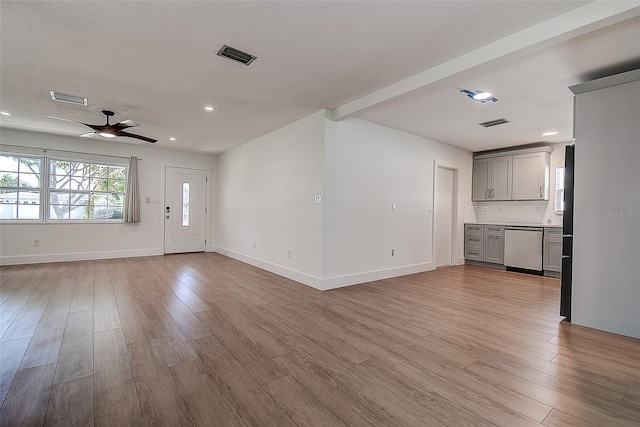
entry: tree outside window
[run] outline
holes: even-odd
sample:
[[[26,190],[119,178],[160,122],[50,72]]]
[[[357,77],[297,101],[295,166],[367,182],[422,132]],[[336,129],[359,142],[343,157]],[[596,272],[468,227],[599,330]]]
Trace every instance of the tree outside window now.
[[[126,167],[90,163],[49,159],[49,207],[48,218],[53,219],[78,219],[82,220],[109,219],[122,219],[125,193]]]

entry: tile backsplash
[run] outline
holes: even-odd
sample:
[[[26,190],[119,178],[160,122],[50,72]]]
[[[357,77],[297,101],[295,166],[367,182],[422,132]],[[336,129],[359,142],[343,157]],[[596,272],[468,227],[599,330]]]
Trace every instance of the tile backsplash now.
[[[544,224],[562,225],[562,216],[555,214],[553,203],[549,201],[506,201],[504,202],[465,202],[464,209],[464,222],[494,222]]]

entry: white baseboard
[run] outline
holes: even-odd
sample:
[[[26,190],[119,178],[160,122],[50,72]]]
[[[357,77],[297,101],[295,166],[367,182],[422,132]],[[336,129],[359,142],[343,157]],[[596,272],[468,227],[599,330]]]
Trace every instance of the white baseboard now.
[[[309,286],[319,290],[327,290],[384,279],[434,270],[435,268],[434,263],[424,263],[387,269],[326,278],[321,278],[294,270],[256,258],[220,247],[216,247],[215,252],[260,268]]]
[[[431,262],[386,269],[333,277],[322,279],[322,290],[326,290],[375,281],[433,270],[435,269],[435,264]]]
[[[48,254],[9,256],[0,256],[0,265],[10,265],[29,264],[59,262],[91,260],[120,258],[139,257],[164,255],[162,248],[154,249],[123,250],[111,251],[89,252],[53,254]]]
[[[322,291],[322,279],[314,276],[291,269],[266,261],[220,247],[216,246],[215,248],[215,252],[246,263],[306,285]]]

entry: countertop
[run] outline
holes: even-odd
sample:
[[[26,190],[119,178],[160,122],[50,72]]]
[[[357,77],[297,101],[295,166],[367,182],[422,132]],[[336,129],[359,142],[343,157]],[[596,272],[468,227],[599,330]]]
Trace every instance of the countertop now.
[[[475,225],[488,225],[511,226],[534,227],[559,228],[562,228],[562,224],[535,223],[529,223],[507,222],[483,221],[477,221],[475,222],[467,222],[464,224]]]

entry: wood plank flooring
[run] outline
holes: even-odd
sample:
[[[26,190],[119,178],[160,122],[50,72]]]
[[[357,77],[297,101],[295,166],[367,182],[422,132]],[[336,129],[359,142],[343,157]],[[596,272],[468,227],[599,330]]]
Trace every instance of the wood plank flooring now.
[[[254,426],[636,426],[640,425],[640,341],[573,325],[558,317],[559,280],[467,266],[459,266],[334,290],[321,292],[217,254],[201,253],[156,257],[0,267],[0,426],[141,426],[145,425]]]

